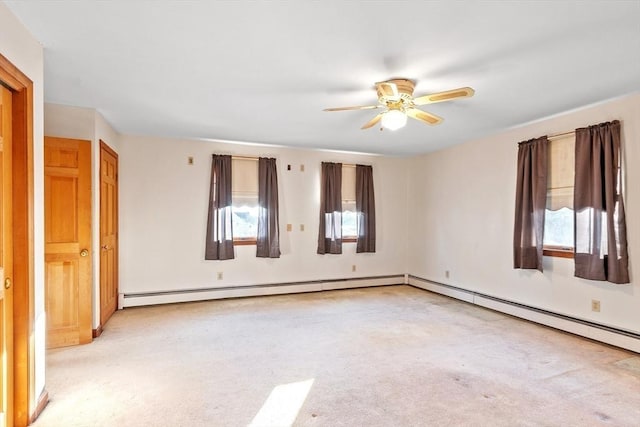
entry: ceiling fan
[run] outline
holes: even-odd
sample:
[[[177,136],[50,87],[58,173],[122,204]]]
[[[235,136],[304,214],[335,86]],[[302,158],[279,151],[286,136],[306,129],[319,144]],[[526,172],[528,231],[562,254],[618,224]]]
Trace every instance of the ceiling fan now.
[[[415,108],[417,106],[474,96],[474,91],[470,86],[421,96],[414,98],[413,94],[415,83],[407,79],[393,79],[386,81],[375,83],[378,99],[378,105],[327,108],[323,111],[365,110],[382,108],[386,109],[364,125],[361,129],[369,129],[382,120],[382,128],[393,130],[399,129],[405,125],[408,117],[415,119],[430,125],[436,125],[444,121],[440,116]]]

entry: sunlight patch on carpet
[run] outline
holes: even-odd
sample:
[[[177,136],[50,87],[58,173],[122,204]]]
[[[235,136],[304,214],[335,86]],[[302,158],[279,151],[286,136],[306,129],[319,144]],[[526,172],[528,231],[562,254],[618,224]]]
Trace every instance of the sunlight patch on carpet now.
[[[256,415],[250,425],[252,427],[279,426],[291,426],[294,422],[313,384],[314,379],[310,379],[305,381],[279,385],[274,388],[260,410]]]

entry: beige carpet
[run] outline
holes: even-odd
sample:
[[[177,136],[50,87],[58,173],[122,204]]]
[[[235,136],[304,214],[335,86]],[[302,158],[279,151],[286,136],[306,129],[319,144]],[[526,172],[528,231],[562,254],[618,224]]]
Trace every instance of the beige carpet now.
[[[640,356],[408,286],[395,286],[297,295],[252,298],[127,309],[116,313],[99,339],[88,345],[52,351],[47,356],[47,386],[51,401],[34,426],[234,426],[259,425],[340,426],[640,426]]]

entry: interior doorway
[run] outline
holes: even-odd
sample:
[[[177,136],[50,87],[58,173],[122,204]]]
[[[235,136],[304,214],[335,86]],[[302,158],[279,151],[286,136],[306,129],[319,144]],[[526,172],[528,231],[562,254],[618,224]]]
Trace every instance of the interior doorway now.
[[[7,59],[0,54],[0,85],[3,89],[3,120],[10,120],[0,126],[6,129],[10,125],[10,142],[4,140],[2,153],[2,194],[3,216],[11,215],[11,223],[3,222],[2,232],[3,250],[11,249],[11,255],[3,253],[5,273],[0,285],[5,290],[0,329],[6,357],[1,380],[3,418],[7,425],[28,425],[48,401],[46,391],[35,397],[35,343],[33,339],[35,334],[34,281],[34,227],[33,222],[34,200],[33,145],[33,82]]]
[[[0,84],[0,354],[7,356],[0,358],[0,421],[0,425],[4,426],[12,421],[13,390],[13,295],[12,282],[13,274],[12,211],[12,95],[9,89]]]

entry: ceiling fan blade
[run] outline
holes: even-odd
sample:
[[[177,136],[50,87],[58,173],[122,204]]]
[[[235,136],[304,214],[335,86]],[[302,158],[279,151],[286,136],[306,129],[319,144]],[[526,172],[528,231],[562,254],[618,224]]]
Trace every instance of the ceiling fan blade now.
[[[422,105],[440,102],[447,101],[459,98],[469,97],[473,96],[475,92],[472,88],[468,87],[464,87],[455,89],[422,96],[413,99],[414,105]]]
[[[433,114],[414,108],[410,108],[405,111],[408,116],[414,119],[421,121],[430,125],[435,125],[440,123],[444,120],[442,118]]]
[[[358,110],[363,110],[376,109],[382,107],[379,105],[373,105],[369,106],[355,106],[347,107],[327,108],[322,111],[337,111]]]
[[[380,82],[376,84],[378,91],[378,96],[383,96],[394,99],[399,98],[399,94],[398,89],[396,84],[391,82]]]
[[[372,127],[378,123],[381,120],[384,113],[380,113],[371,120],[361,127],[362,130],[367,129]]]

